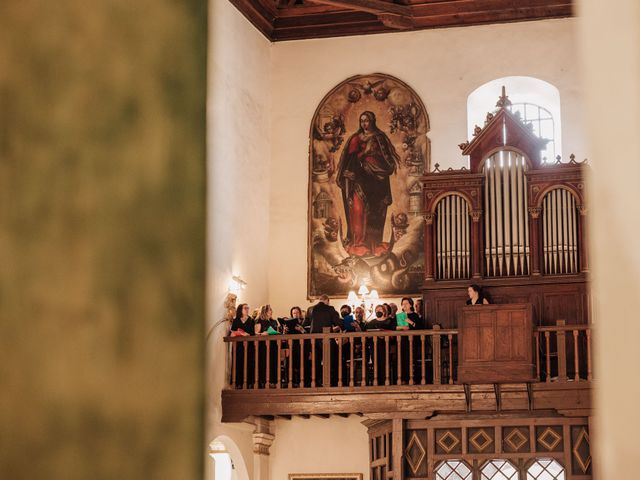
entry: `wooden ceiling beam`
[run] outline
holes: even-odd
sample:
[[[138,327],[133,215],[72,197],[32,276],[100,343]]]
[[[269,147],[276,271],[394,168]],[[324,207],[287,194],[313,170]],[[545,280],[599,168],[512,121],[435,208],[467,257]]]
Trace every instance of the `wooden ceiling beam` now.
[[[400,16],[411,17],[411,8],[405,5],[400,5],[380,0],[312,0],[316,3],[331,5],[343,8],[347,8],[360,11],[377,14],[394,14]]]

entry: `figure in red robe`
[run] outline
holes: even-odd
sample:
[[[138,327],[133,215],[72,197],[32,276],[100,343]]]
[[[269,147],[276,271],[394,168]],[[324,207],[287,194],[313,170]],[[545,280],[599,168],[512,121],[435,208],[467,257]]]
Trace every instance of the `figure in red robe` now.
[[[359,117],[360,128],[348,140],[343,150],[338,167],[337,184],[341,187],[347,222],[347,237],[345,243],[348,254],[356,256],[379,255],[389,252],[389,243],[382,241],[388,206],[392,203],[390,176],[395,173],[399,158],[393,145],[385,133],[377,127],[375,113],[366,110]]]

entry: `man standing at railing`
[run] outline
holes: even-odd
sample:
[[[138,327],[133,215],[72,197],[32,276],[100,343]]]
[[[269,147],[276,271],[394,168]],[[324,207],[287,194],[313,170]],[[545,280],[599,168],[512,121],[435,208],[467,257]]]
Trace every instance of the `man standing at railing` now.
[[[328,295],[324,294],[320,296],[317,304],[313,306],[311,317],[311,333],[323,333],[323,328],[329,328],[333,332],[338,332],[342,330],[343,326],[342,320],[334,307],[330,305],[330,300]],[[315,355],[316,385],[321,387],[323,375],[323,341],[319,339],[315,341]],[[338,358],[338,349],[337,344],[333,341],[329,341],[331,361],[331,384],[337,384],[338,370],[337,372]]]

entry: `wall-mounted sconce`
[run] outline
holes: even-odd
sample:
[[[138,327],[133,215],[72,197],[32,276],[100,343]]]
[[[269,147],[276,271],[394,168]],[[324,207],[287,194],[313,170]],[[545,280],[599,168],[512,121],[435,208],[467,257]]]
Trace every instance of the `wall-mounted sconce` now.
[[[246,288],[247,284],[241,277],[233,275],[229,283],[229,293],[232,293],[236,295],[239,295],[240,291]]]

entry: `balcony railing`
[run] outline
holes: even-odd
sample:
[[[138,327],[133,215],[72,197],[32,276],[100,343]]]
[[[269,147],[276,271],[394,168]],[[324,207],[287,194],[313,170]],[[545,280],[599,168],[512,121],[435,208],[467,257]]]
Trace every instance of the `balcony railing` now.
[[[458,329],[443,330],[436,326],[431,330],[397,331],[373,331],[350,333],[335,333],[234,337],[224,338],[229,346],[228,388],[239,390],[284,390],[340,389],[347,391],[405,385],[418,389],[427,385],[457,384],[458,346]],[[586,325],[565,325],[565,321],[558,321],[556,326],[534,328],[534,353],[536,382],[592,381],[591,327]]]

